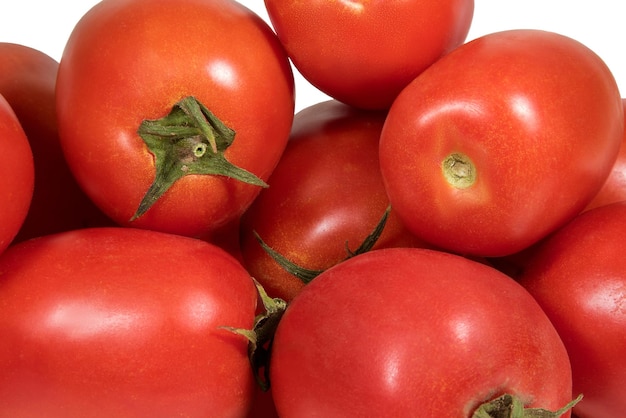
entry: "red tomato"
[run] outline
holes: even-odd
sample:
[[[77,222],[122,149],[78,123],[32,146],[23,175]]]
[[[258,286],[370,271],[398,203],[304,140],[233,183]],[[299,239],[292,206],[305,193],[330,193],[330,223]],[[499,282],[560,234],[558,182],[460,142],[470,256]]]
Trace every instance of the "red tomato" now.
[[[474,0],[342,1],[312,0],[303,1],[264,0],[272,24],[295,66],[306,79],[322,91],[334,98],[354,106],[371,109],[388,108],[399,92],[420,73],[439,58],[464,42],[468,33],[473,18]]]
[[[299,266],[313,270],[324,270],[348,257],[346,245],[354,252],[378,224],[389,204],[380,172],[378,160],[378,141],[386,113],[361,111],[331,99],[301,110],[295,117],[290,139],[282,158],[269,180],[271,187],[263,190],[241,219],[241,251],[244,264],[253,277],[259,281],[270,295],[290,301],[304,286],[304,282],[280,266],[260,245],[255,234],[277,252]],[[405,229],[395,213],[391,210],[383,231],[374,248],[397,246],[416,246],[422,243]]]
[[[107,218],[80,189],[68,167],[59,144],[55,107],[55,88],[58,63],[53,58],[38,50],[23,45],[8,43],[0,43],[0,92],[10,104],[26,134],[33,154],[36,175],[33,195],[27,216],[14,242],[18,242],[33,237],[90,226],[112,225],[112,221]]]
[[[626,407],[626,356],[626,259],[623,254],[626,247],[626,202],[618,202],[590,210],[580,215],[550,237],[535,251],[519,281],[535,298],[550,318],[563,340],[569,353],[572,365],[574,392],[583,392],[584,398],[573,410],[581,418],[623,417]]]
[[[248,360],[246,338],[219,327],[226,326],[251,328],[255,311],[256,289],[245,269],[227,253],[212,244],[186,237],[132,228],[101,228],[77,230],[25,241],[6,250],[0,258],[0,401],[3,417],[85,417],[242,417],[247,413],[254,391],[254,381]]]
[[[104,0],[96,5],[81,18],[71,33],[60,62],[57,83],[57,105],[61,143],[71,169],[85,191],[101,209],[119,224],[198,237],[206,235],[239,217],[260,191],[261,187],[221,175],[185,175],[211,172],[225,161],[266,181],[282,154],[293,118],[294,104],[293,77],[286,54],[272,30],[260,17],[234,0]],[[137,130],[147,122],[153,129],[155,122],[171,112],[180,118],[172,122],[177,134],[150,135],[164,150],[158,152],[149,147]],[[159,197],[146,213],[133,220],[144,197],[152,185],[160,193],[162,185],[171,179],[156,178],[155,161],[171,175],[184,175]],[[174,105],[193,96],[207,109],[181,109]],[[207,126],[208,111],[217,119]],[[171,165],[161,165],[166,157]],[[181,118],[182,111],[190,112]]]
[[[376,250],[356,256],[327,270],[306,286],[287,308],[276,330],[270,367],[272,389],[278,413],[283,418],[308,416],[333,417],[421,417],[468,418],[479,405],[507,393],[517,397],[527,406],[557,410],[571,401],[571,369],[565,348],[554,328],[535,300],[519,284],[496,270],[477,262],[452,254],[417,248],[394,248]]]
[[[0,93],[0,153],[0,254],[8,247],[16,236],[26,217],[33,194],[34,182],[34,166],[32,152],[23,129],[13,110],[4,97]]]
[[[587,210],[608,204],[626,200],[626,128],[624,134],[618,156],[608,177],[602,187],[585,209]],[[625,111],[626,111],[626,99],[622,99]]]
[[[381,168],[391,203],[410,230],[425,240],[451,251],[482,256],[502,256],[521,251],[563,225],[586,206],[604,183],[616,158],[624,131],[623,103],[615,80],[608,67],[594,52],[575,40],[555,33],[536,30],[510,30],[487,35],[467,43],[441,59],[418,77],[401,93],[391,108],[381,135]]]

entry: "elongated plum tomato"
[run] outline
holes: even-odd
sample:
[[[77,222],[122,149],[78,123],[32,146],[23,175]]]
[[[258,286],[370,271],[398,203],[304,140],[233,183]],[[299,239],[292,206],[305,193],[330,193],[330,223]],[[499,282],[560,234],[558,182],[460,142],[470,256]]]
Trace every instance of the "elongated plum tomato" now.
[[[251,328],[257,299],[256,289],[246,270],[231,256],[216,246],[200,240],[153,231],[119,227],[76,230],[24,241],[6,250],[0,258],[0,402],[2,417],[92,418],[171,417],[243,417],[249,408],[254,391],[254,381],[247,355],[247,339],[220,327],[226,326]]]
[[[487,35],[464,44],[431,66],[402,91],[390,110],[381,135],[381,169],[391,203],[408,228],[423,239],[450,251],[483,256],[502,256],[518,252],[543,238],[583,210],[604,183],[616,159],[624,131],[623,103],[613,75],[601,58],[578,41],[552,32],[533,30],[510,30]]]
[[[418,248],[392,248],[371,251],[354,257],[327,270],[306,286],[293,300],[284,313],[276,331],[270,366],[272,389],[279,416],[286,418],[307,416],[334,417],[420,417],[469,418],[479,405],[508,393],[518,398],[525,406],[558,410],[571,400],[571,368],[563,342],[538,304],[522,286],[498,271],[481,263],[448,253]]]
[[[400,91],[420,73],[438,59],[464,42],[473,19],[474,0],[396,0],[354,1],[302,0],[298,1],[264,0],[272,24],[297,69],[312,84],[331,97],[353,106],[369,109],[387,109]]]
[[[0,253],[10,245],[21,227],[27,215],[34,189],[34,163],[31,149],[25,133],[13,110],[4,97],[0,93],[0,154]]]
[[[322,271],[345,259],[360,246],[378,225],[389,203],[380,172],[378,156],[378,142],[386,113],[360,110],[332,99],[309,106],[296,114],[289,141],[284,153],[269,181],[272,186],[263,190],[241,218],[241,251],[244,264],[248,270],[264,287],[269,294],[290,301],[306,283],[282,267],[264,250],[257,240],[256,234],[271,248],[297,265],[311,270]],[[389,212],[383,231],[373,248],[424,245],[421,241],[407,230],[393,209]]]
[[[203,237],[238,218],[258,194],[278,161],[287,141],[294,113],[294,80],[286,54],[269,25],[253,12],[234,0],[105,0],[98,3],[81,18],[70,35],[60,61],[57,83],[57,106],[61,144],[69,165],[82,188],[103,211],[119,224],[197,237]]]
[[[624,415],[626,408],[626,334],[626,258],[623,253],[626,246],[626,202],[616,202],[589,210],[574,219],[539,245],[519,279],[520,283],[535,297],[555,326],[562,338],[571,359],[574,391],[584,393],[584,399],[574,407],[574,413],[580,418],[616,417]]]

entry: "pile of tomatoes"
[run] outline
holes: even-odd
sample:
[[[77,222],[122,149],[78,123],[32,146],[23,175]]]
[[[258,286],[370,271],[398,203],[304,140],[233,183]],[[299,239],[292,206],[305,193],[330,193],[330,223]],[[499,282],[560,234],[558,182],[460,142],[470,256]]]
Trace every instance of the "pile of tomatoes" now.
[[[382,2],[264,0],[271,25],[236,0],[102,0],[82,17],[72,31],[59,62],[25,45],[0,43],[0,383],[0,418],[291,417],[548,417],[609,418],[623,416],[626,336],[626,205],[624,109],[626,105],[609,68],[592,50],[574,39],[549,31],[512,29],[465,41],[475,12],[473,0]],[[294,67],[314,86],[331,98],[295,113]],[[364,56],[360,43],[376,45]]]

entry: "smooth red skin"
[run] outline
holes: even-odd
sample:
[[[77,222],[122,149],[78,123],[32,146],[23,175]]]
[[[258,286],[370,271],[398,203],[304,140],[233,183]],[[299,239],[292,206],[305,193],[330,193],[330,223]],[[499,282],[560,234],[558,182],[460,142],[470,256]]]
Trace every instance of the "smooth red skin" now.
[[[23,45],[11,43],[0,43],[0,92],[10,104],[27,136],[33,156],[36,174],[33,196],[27,216],[13,242],[19,242],[29,238],[90,226],[114,225],[112,221],[106,217],[80,189],[68,167],[61,149],[58,136],[55,106],[55,90],[58,62],[41,51]]]
[[[0,254],[8,247],[14,239],[26,218],[33,193],[34,183],[34,164],[31,149],[23,129],[13,110],[0,92],[0,151],[0,200]]]
[[[104,212],[121,225],[158,230],[201,238],[239,217],[262,188],[220,176],[186,176],[175,183],[146,214],[133,222],[129,221],[152,182],[155,174],[154,158],[136,132],[142,120],[164,117],[176,102],[188,95],[195,96],[236,133],[235,142],[224,154],[228,160],[266,180],[279,159],[288,137],[294,111],[293,76],[285,52],[268,25],[258,16],[237,2],[229,0],[104,0],[88,11],[77,24],[69,38],[60,62],[57,84],[57,105],[61,143],[71,169],[84,190]],[[232,84],[228,79],[227,69],[232,70]]]
[[[381,168],[391,203],[410,230],[425,240],[450,251],[481,256],[504,256],[523,250],[558,228],[584,209],[608,177],[622,141],[624,127],[623,104],[615,81],[608,67],[595,53],[573,39],[549,32],[533,30],[511,30],[488,35],[464,44],[429,68],[402,92],[391,108],[381,136]],[[453,188],[444,177],[441,164],[451,153],[463,153],[473,160],[478,175],[474,185],[465,189]]]
[[[251,328],[255,312],[256,290],[247,273],[238,262],[218,247],[199,240],[132,228],[103,228],[72,231],[23,242],[8,249],[0,258],[0,333],[3,339],[0,349],[0,403],[4,416],[109,418],[114,417],[242,417],[247,413],[254,391],[254,383],[247,356],[247,339],[218,327],[227,326]]]
[[[442,56],[463,43],[469,31],[473,16],[474,0],[402,0],[338,1],[316,0],[300,1],[264,0],[271,22],[295,66],[306,79],[322,91],[334,98],[354,106],[369,109],[387,109],[399,92],[426,68]]]
[[[571,371],[566,351],[557,333],[535,300],[516,282],[488,266],[448,253],[416,248],[395,248],[374,251],[355,257],[324,272],[302,290],[286,310],[276,332],[270,369],[273,395],[279,415],[284,418],[308,416],[341,417],[350,416],[413,416],[455,418],[469,418],[477,406],[504,393],[516,394],[529,405],[557,410],[571,400]]]
[[[556,327],[568,350],[572,365],[574,393],[584,393],[584,398],[573,410],[581,418],[621,417],[626,409],[626,356],[626,310],[623,305],[626,300],[626,259],[623,252],[626,247],[626,203],[618,202],[587,211],[576,218],[549,238],[535,253],[519,280],[537,300]]]
[[[378,141],[386,113],[361,111],[334,100],[329,100],[304,108],[295,117],[290,140],[280,161],[269,180],[270,187],[261,193],[241,219],[241,251],[244,264],[270,295],[290,301],[303,288],[304,282],[284,269],[265,252],[254,235],[255,230],[267,244],[296,264],[309,269],[324,270],[347,258],[346,243],[353,252],[376,227],[389,204],[378,163]],[[424,243],[406,230],[393,210],[375,248],[395,246],[416,246]]]
[[[584,210],[587,210],[612,203],[626,200],[626,129],[625,129],[619,152],[617,158],[609,175],[601,189],[587,206]],[[622,99],[625,111],[626,111],[626,99]]]

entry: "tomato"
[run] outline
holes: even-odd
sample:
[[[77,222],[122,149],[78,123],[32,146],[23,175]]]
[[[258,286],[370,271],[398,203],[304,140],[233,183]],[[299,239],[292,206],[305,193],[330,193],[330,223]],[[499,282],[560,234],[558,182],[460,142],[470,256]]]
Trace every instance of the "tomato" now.
[[[567,353],[559,336],[538,304],[522,286],[496,270],[482,264],[454,254],[421,248],[392,248],[371,251],[354,257],[327,270],[306,286],[286,309],[276,331],[270,365],[270,377],[277,410],[281,417],[323,416],[332,417],[360,416],[469,418],[478,406],[505,393],[516,396],[527,406],[555,410],[571,401],[571,371]]]
[[[626,261],[624,257],[626,218],[626,202],[618,202],[584,212],[547,239],[533,254],[519,280],[522,285],[532,294],[550,318],[563,339],[571,359],[574,391],[584,393],[584,399],[573,409],[579,418],[613,417],[622,416],[626,408],[626,359],[624,355],[626,348]]]
[[[361,111],[333,99],[309,106],[296,114],[289,142],[281,159],[269,180],[270,187],[262,191],[241,219],[241,250],[244,265],[272,296],[290,300],[305,286],[303,280],[287,271],[268,254],[259,243],[256,234],[271,248],[297,265],[310,270],[324,270],[348,257],[347,246],[353,253],[376,227],[389,205],[378,162],[378,143],[385,116],[384,112]],[[394,246],[417,246],[422,242],[409,233],[392,209],[374,248]]]
[[[271,23],[297,69],[310,83],[333,98],[354,106],[370,109],[387,109],[399,92],[420,73],[439,58],[463,43],[469,31],[473,16],[474,0],[336,1],[315,0],[301,1],[264,0]]]
[[[618,156],[608,177],[600,190],[595,196],[591,202],[587,205],[586,210],[612,203],[626,200],[626,128],[625,130]],[[622,102],[626,111],[626,99],[622,99]]]
[[[560,227],[582,210],[598,191],[608,176],[622,142],[624,127],[623,105],[615,79],[606,64],[591,50],[576,40],[551,32],[536,30],[510,30],[489,34],[466,43],[431,66],[403,90],[391,107],[381,135],[381,169],[391,203],[409,230],[434,245],[458,253],[492,257],[508,255],[523,250]]]
[[[255,313],[256,289],[245,269],[232,257],[215,245],[191,238],[134,228],[97,228],[71,231],[25,241],[6,250],[0,258],[0,332],[4,341],[0,346],[0,401],[3,416],[63,418],[72,417],[243,417],[249,408],[254,389],[254,382],[247,355],[247,339],[220,327],[251,327]]]
[[[0,93],[0,149],[3,149],[0,153],[0,253],[4,251],[12,242],[22,225],[27,214],[33,194],[34,182],[34,166],[32,152],[23,129],[13,110],[4,97]]]
[[[288,137],[294,111],[294,79],[286,54],[270,27],[257,15],[234,0],[104,0],[90,9],[73,28],[60,61],[57,83],[57,106],[61,144],[71,169],[83,189],[104,212],[119,224],[202,238],[239,217],[259,193],[281,155]],[[245,182],[234,177],[248,177]]]
[[[42,235],[90,226],[112,225],[112,221],[107,218],[80,189],[69,169],[65,160],[59,143],[55,107],[55,88],[58,62],[41,51],[23,45],[10,43],[0,43],[0,92],[7,100],[16,114],[27,137],[33,155],[36,174],[33,196],[28,213],[19,232],[15,238],[15,242]]]

